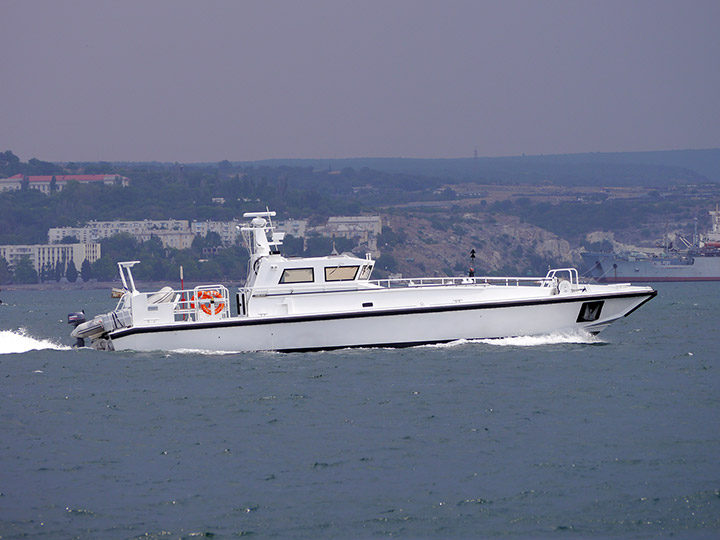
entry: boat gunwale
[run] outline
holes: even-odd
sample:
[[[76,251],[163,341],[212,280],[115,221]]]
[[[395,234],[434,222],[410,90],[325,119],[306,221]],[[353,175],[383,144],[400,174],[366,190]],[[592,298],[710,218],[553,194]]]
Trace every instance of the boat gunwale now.
[[[295,323],[362,318],[394,316],[462,311],[509,308],[539,305],[594,301],[612,298],[627,298],[647,296],[642,303],[626,314],[627,315],[657,295],[657,291],[651,289],[636,291],[563,295],[539,298],[486,302],[478,302],[430,306],[417,306],[401,308],[371,309],[324,313],[287,314],[279,316],[253,317],[242,317],[236,316],[216,321],[188,322],[179,321],[169,324],[136,326],[118,329],[108,334],[110,340],[143,333],[156,333],[229,327]]]

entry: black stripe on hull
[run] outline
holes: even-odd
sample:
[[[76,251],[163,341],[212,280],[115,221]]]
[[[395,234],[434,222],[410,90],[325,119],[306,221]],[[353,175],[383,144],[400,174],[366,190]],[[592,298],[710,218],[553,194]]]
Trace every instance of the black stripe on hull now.
[[[306,348],[294,348],[274,349],[274,352],[287,353],[315,352],[348,349],[373,348],[407,348],[426,345],[435,345],[439,344],[450,343],[454,341],[458,341],[458,339],[451,339],[449,340],[437,340],[429,341],[407,342],[393,342],[385,343],[349,345],[335,346],[312,347]],[[470,340],[477,339],[492,339],[490,338],[461,338]]]
[[[653,293],[646,298],[640,303],[632,309],[623,316],[627,317],[657,295],[657,291],[653,291]]]

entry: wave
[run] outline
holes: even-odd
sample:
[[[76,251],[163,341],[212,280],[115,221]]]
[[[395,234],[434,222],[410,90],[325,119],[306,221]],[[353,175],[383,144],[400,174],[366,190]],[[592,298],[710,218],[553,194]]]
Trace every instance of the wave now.
[[[43,350],[47,349],[58,350],[70,350],[72,347],[59,344],[51,340],[43,339],[38,339],[28,335],[26,329],[22,328],[17,331],[4,330],[0,331],[0,354],[22,353],[34,350]]]
[[[570,332],[554,332],[549,334],[528,336],[520,336],[503,338],[481,339],[468,340],[464,339],[442,344],[428,345],[428,347],[446,348],[475,343],[481,343],[495,346],[530,347],[561,344],[595,344],[604,343],[599,337],[583,331],[574,331]]]

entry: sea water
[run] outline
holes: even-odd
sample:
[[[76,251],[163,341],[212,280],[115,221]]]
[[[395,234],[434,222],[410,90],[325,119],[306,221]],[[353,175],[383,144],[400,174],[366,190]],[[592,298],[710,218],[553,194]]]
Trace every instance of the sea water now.
[[[718,348],[720,321],[720,283],[660,284],[657,297],[598,336],[562,334],[400,349],[357,349],[303,354],[175,352],[103,352],[71,349],[66,313],[84,309],[90,316],[113,307],[108,291],[1,292],[0,310],[0,538],[163,539],[205,537],[308,538],[718,538],[720,534],[720,370]]]

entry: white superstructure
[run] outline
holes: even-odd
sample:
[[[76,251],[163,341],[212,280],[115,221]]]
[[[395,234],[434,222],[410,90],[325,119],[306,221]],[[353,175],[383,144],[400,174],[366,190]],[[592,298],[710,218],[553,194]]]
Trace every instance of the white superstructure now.
[[[555,269],[543,278],[483,278],[477,277],[427,278],[371,281],[374,260],[349,254],[304,258],[286,258],[279,253],[284,234],[275,232],[272,222],[273,211],[244,214],[252,221],[241,228],[250,256],[247,283],[234,294],[232,310],[229,290],[220,284],[179,291],[166,288],[154,293],[140,293],[135,287],[130,269],[137,261],[118,263],[126,291],[115,310],[78,326],[72,336],[91,339],[96,348],[148,350],[189,349],[224,351],[278,350],[295,351],[364,346],[404,346],[467,339],[546,334],[557,330],[585,330],[595,334],[632,311],[657,294],[648,286],[580,284],[576,269]]]

